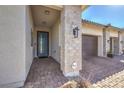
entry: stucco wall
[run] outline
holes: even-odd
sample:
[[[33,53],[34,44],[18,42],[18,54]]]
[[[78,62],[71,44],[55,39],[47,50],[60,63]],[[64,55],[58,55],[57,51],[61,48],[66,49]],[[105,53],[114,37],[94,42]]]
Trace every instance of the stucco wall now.
[[[22,85],[23,85],[25,78],[25,50],[24,52],[25,46],[25,24],[24,18],[25,20],[25,7],[23,6],[0,6],[0,87],[18,87]]]
[[[102,34],[102,28],[101,27],[92,25],[93,24],[82,23],[82,33],[85,34],[89,35],[102,36],[103,32]]]
[[[110,29],[110,37],[118,37],[118,30]]]
[[[25,22],[25,40],[26,38],[25,43],[25,63],[26,73],[26,77],[30,69],[31,63],[32,65],[33,57],[33,46],[31,46],[31,31],[33,31],[33,23],[32,18],[31,11],[29,7],[30,6],[26,6],[26,15],[25,19],[26,17]]]
[[[59,29],[60,25],[60,20],[58,20],[53,27],[51,33],[51,41],[52,39],[51,44],[51,56],[58,62],[60,62],[60,52],[59,39],[59,33],[60,27]]]
[[[99,36],[103,35],[103,31],[102,33],[103,30],[103,28],[104,27],[100,26],[90,23],[84,23],[86,22],[82,23],[82,32],[83,34],[94,35]],[[109,30],[111,38],[112,37],[118,37],[118,30],[111,28]]]

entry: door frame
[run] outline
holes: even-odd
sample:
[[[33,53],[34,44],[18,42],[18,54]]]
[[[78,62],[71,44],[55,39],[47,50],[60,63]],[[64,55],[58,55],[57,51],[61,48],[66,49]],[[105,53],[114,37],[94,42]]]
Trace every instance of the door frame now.
[[[41,58],[48,57],[49,56],[49,32],[43,31],[37,31],[37,57]],[[47,44],[48,46],[48,50],[47,53],[48,51],[48,56],[44,56],[42,57],[38,56],[38,33],[43,33],[41,32],[46,33],[48,34]]]

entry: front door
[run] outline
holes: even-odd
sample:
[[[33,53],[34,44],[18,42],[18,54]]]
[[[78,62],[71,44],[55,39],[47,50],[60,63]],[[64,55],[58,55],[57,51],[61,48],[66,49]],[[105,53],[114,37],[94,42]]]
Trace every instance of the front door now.
[[[38,31],[37,34],[37,39],[38,37],[37,42],[37,56],[40,57],[48,57],[49,53],[49,33],[48,32],[44,32]]]

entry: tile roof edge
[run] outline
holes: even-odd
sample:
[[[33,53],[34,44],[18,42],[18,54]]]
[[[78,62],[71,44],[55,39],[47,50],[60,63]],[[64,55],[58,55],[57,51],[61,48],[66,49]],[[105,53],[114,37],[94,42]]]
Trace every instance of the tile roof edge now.
[[[82,20],[82,24],[84,22],[92,24],[102,26],[100,27],[104,27],[109,25],[109,27],[111,27],[120,31],[124,31],[124,29],[117,27],[113,26],[110,24],[108,24],[106,25],[95,22],[89,20],[83,19]]]

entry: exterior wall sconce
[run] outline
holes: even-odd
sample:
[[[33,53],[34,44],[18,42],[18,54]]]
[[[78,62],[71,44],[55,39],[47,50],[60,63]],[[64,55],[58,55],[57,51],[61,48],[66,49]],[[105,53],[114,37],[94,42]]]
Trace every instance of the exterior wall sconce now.
[[[74,71],[77,67],[77,63],[75,62],[73,63],[72,64],[72,68]]]
[[[79,29],[76,25],[73,29],[73,32],[74,38],[78,38],[78,33]]]

